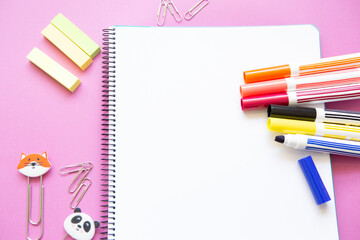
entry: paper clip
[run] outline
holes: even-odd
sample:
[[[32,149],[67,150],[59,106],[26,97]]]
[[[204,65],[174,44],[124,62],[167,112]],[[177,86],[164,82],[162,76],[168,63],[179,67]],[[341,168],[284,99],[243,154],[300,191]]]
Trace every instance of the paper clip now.
[[[85,162],[83,163],[82,163],[66,166],[59,169],[59,173],[63,175],[64,175],[77,172],[83,168],[87,168],[92,169],[93,165],[92,162]]]
[[[94,221],[88,214],[81,212],[81,208],[75,208],[74,213],[70,215],[66,218],[64,222],[64,226],[66,233],[67,233],[63,239],[64,240],[69,236],[73,239],[82,240],[92,240],[95,234],[95,230],[100,227],[100,222],[98,221]]]
[[[160,3],[157,15],[157,23],[160,27],[161,26],[164,24],[166,17],[167,7],[167,3],[163,0],[161,0]],[[163,11],[162,19],[161,17],[161,11]]]
[[[27,177],[27,217],[26,236],[28,240],[32,240],[29,236],[29,223],[32,225],[39,225],[41,222],[41,231],[40,235],[37,240],[41,239],[43,234],[43,204],[44,196],[43,198],[44,188],[42,185],[42,176],[51,169],[51,164],[47,158],[47,153],[45,152],[42,154],[34,154],[26,155],[22,153],[20,162],[17,167],[18,171]],[[40,195],[39,220],[35,222],[31,220],[31,192],[30,177],[40,177]]]
[[[181,14],[179,12],[173,3],[172,0],[168,0],[167,5],[167,7],[172,15],[173,15],[174,19],[178,22],[181,22],[182,18]]]
[[[191,20],[194,16],[198,14],[199,12],[200,11],[209,4],[209,0],[202,0],[199,2],[192,8],[187,12],[185,13],[184,18],[186,20]]]
[[[77,189],[75,193],[74,192],[74,197],[72,199],[70,203],[70,208],[75,209],[79,204],[89,187],[91,186],[92,182],[89,178],[85,178],[83,182],[81,184]],[[83,187],[85,187],[80,196],[76,202],[75,206],[72,205],[77,196],[79,192]],[[90,182],[88,183],[90,184],[86,185],[86,181]]]
[[[172,0],[161,0],[160,2],[158,11],[157,16],[157,23],[160,27],[161,26],[165,23],[167,9],[169,9],[170,13],[172,14],[174,18],[177,22],[181,22],[182,18],[181,14],[179,12],[176,7],[173,3]],[[163,14],[160,13],[163,12]]]
[[[59,172],[62,176],[63,175],[69,174],[77,172],[72,181],[68,187],[68,191],[69,193],[73,193],[77,190],[84,180],[92,168],[93,166],[94,165],[90,162],[86,162],[84,163],[76,164],[63,167],[59,170]],[[78,178],[80,178],[76,185],[76,186],[73,190],[72,187]],[[82,174],[83,174],[81,178],[80,179],[81,173]]]
[[[82,199],[91,184],[91,180],[86,177],[93,167],[93,164],[90,162],[83,162],[85,163],[76,164],[63,167],[59,170],[59,174],[64,175],[73,173],[77,173],[68,187],[68,192],[70,193],[74,193],[74,197],[72,199],[70,203],[70,208],[76,208]],[[74,200],[77,196],[81,188],[82,188],[85,187],[84,191],[81,194],[77,201],[75,206],[72,206]],[[90,182],[88,183],[90,184],[86,184],[86,181]]]

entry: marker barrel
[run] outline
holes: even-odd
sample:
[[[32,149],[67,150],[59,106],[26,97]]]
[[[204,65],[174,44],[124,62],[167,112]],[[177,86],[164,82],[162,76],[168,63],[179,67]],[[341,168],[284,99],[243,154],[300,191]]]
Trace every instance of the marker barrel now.
[[[267,111],[268,117],[272,117],[290,119],[307,121],[318,122],[323,122],[337,124],[352,126],[360,127],[360,112],[339,110],[334,110],[318,108],[291,106],[269,105]]]
[[[314,89],[310,89],[298,91],[282,93],[278,93],[256,96],[241,98],[241,104],[242,110],[246,110],[267,107],[271,104],[283,105],[285,106],[289,105],[293,105],[305,103],[316,103],[333,102],[347,100],[356,99],[360,98],[360,84],[350,84],[352,85],[339,86],[323,88]]]
[[[268,118],[267,125],[268,130],[278,132],[289,134],[302,134],[307,135],[327,137],[341,139],[345,140],[360,141],[360,127],[347,126],[343,125],[332,124],[311,122],[277,118]]]
[[[352,141],[337,139],[323,137],[313,136],[309,136],[298,134],[294,135],[290,134],[284,135],[284,140],[283,145],[297,149],[313,151],[333,154],[340,155],[355,157],[360,157],[360,142]]]
[[[291,77],[298,76],[303,76],[324,73],[332,72],[342,70],[352,69],[360,67],[360,53],[356,53],[354,54],[350,54],[327,58],[323,58],[306,64],[288,64],[277,66],[246,71],[244,71],[243,75],[245,83],[251,83]]]
[[[275,80],[271,81],[267,81],[250,84],[245,84],[240,86],[240,92],[242,97],[247,97],[268,94],[290,91],[296,91],[308,89],[325,88],[327,87],[340,86],[352,84],[356,84],[360,83],[360,69],[356,69],[351,71],[345,71],[328,74],[311,76],[280,79]]]
[[[315,121],[317,117],[317,109],[315,108],[291,106],[270,105],[269,104],[267,111],[268,118],[269,117],[290,119],[308,121]]]

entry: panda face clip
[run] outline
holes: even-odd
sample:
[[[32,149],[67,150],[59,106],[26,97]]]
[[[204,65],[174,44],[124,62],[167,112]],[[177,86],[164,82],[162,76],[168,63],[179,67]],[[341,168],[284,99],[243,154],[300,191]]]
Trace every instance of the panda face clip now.
[[[73,238],[77,240],[90,240],[94,237],[95,233],[95,228],[98,228],[101,224],[97,221],[93,221],[93,220],[90,216],[86,214],[81,212],[80,208],[75,208],[74,213],[70,215],[65,219],[64,223],[64,227],[67,233]]]

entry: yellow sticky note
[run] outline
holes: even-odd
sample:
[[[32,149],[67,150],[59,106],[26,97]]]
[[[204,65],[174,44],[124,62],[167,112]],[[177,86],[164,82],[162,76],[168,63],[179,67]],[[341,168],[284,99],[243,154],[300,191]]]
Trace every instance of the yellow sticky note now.
[[[93,59],[100,51],[100,47],[89,37],[76,26],[73,23],[60,13],[51,21],[52,26],[53,25],[63,33],[77,45],[88,55]]]
[[[27,59],[37,66],[49,75],[60,83],[70,91],[73,92],[79,85],[81,83],[79,79],[59,64],[47,55],[37,48],[35,48],[27,55]]]
[[[66,55],[77,65],[83,70],[84,70],[93,62],[92,59],[73,42],[59,30],[54,26],[50,23],[42,32],[43,35],[58,48]]]

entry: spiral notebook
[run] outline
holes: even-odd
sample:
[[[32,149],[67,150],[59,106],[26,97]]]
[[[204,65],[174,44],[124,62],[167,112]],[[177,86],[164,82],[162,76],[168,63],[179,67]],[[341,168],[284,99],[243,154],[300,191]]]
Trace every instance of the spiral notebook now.
[[[312,60],[320,57],[319,31],[311,25],[291,26],[163,28],[155,27],[131,27],[115,26],[104,31],[103,56],[104,60],[103,113],[103,185],[104,239],[131,240],[184,240],[295,239],[338,239],[337,224],[330,158],[329,154],[311,153],[317,167],[332,200],[321,206],[317,206],[299,166],[297,160],[307,156],[308,152],[285,148],[276,144],[273,139],[276,134],[266,131],[266,110],[241,112],[239,86],[243,83],[242,71],[272,65]]]

